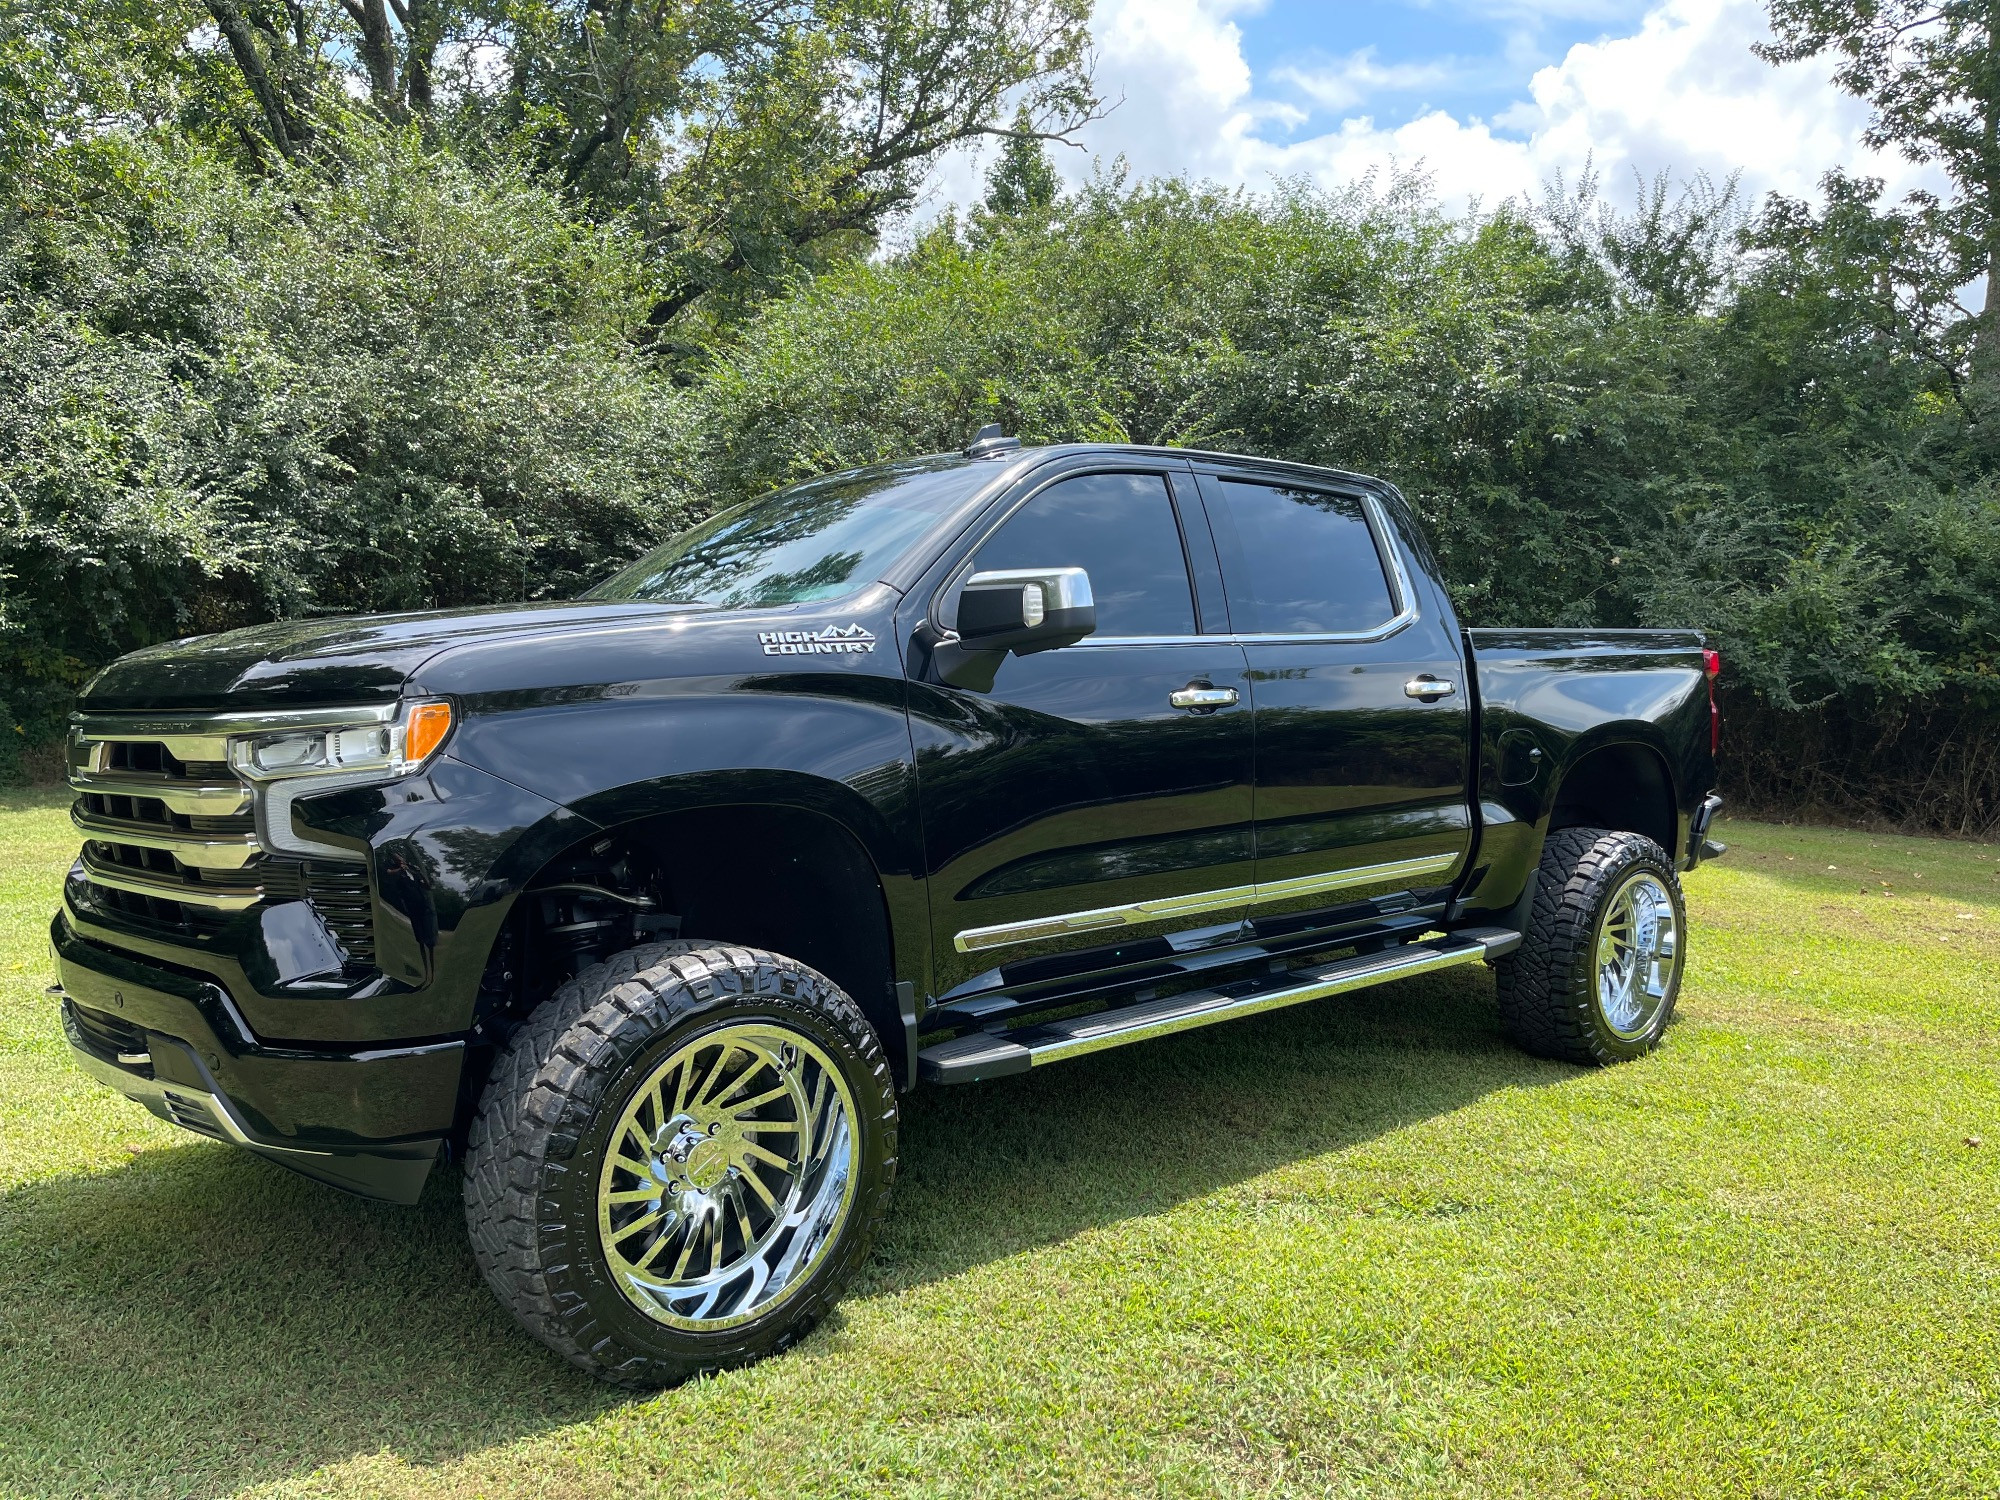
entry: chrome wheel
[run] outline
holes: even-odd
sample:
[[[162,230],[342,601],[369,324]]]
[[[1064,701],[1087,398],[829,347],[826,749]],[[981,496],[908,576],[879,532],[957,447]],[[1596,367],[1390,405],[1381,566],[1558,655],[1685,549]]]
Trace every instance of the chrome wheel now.
[[[1670,994],[1677,972],[1678,922],[1672,896],[1658,876],[1640,869],[1618,886],[1607,902],[1598,929],[1595,958],[1598,1004],[1606,1025],[1619,1036],[1631,1041],[1649,1034]]]
[[[854,1103],[847,1083],[829,1055],[802,1034],[777,1025],[745,1023],[706,1031],[665,1058],[635,1092],[616,1123],[597,1189],[599,1243],[620,1291],[645,1316],[676,1328],[711,1329],[742,1322],[773,1309],[799,1288],[828,1251],[848,1217],[855,1191]]]

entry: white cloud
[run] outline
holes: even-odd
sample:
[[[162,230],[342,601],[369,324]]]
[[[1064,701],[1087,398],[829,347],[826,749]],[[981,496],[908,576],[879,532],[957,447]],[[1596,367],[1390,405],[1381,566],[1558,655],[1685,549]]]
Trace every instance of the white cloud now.
[[[1452,61],[1385,66],[1366,49],[1319,69],[1294,66],[1257,80],[1245,60],[1238,19],[1255,13],[1259,0],[1099,0],[1094,20],[1100,91],[1124,103],[1084,136],[1091,152],[1107,161],[1122,153],[1139,175],[1180,173],[1262,188],[1278,176],[1306,175],[1330,187],[1391,166],[1424,167],[1448,202],[1485,201],[1536,191],[1558,172],[1573,181],[1589,162],[1621,197],[1632,172],[1708,173],[1718,181],[1739,170],[1750,200],[1770,190],[1809,196],[1821,174],[1836,165],[1885,177],[1899,191],[1936,178],[1858,144],[1866,107],[1832,88],[1824,61],[1772,68],[1748,50],[1767,33],[1762,0],[1659,0],[1631,34],[1578,45],[1532,75],[1522,99],[1489,121],[1436,110],[1387,126],[1362,108],[1385,93],[1431,88],[1449,79]],[[1265,84],[1289,85],[1346,118],[1314,135],[1300,136],[1304,112],[1263,90]],[[1058,166],[1074,180],[1089,172],[1080,153],[1057,152]],[[965,202],[962,167],[939,183],[941,196]],[[1524,8],[1497,0],[1495,10]]]
[[[1403,93],[1436,88],[1460,77],[1460,70],[1449,60],[1415,63],[1381,64],[1372,46],[1318,67],[1280,66],[1270,74],[1274,81],[1292,85],[1325,109],[1350,109],[1382,93]]]

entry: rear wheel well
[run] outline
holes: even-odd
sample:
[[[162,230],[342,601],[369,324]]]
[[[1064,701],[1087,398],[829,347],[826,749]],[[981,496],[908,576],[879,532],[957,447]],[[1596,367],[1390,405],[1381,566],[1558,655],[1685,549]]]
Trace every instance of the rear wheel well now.
[[[727,805],[675,811],[602,830],[564,851],[530,880],[488,962],[480,997],[480,1031],[496,1045],[548,996],[582,969],[635,944],[665,938],[732,944],[775,951],[818,970],[853,997],[893,1059],[900,1063],[903,1044],[900,1014],[893,995],[894,957],[886,896],[874,864],[856,838],[832,818],[805,809],[765,805]]]
[[[1678,859],[1677,809],[1667,765],[1656,751],[1640,744],[1622,743],[1591,750],[1568,769],[1559,787],[1549,823],[1549,833],[1569,827],[1591,827],[1641,834],[1656,841],[1672,860]]]

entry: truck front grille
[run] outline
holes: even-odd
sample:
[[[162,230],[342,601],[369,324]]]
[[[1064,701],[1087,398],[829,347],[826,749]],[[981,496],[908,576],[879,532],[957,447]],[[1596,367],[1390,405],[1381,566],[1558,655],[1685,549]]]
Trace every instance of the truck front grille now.
[[[366,866],[271,855],[257,841],[252,786],[235,775],[228,761],[229,729],[223,716],[80,716],[69,740],[69,781],[77,797],[70,815],[83,840],[81,863],[91,902],[100,912],[153,932],[203,939],[222,932],[241,914],[281,901],[309,900],[344,951],[349,969],[371,969],[374,959],[371,900]]]
[[[162,898],[93,885],[91,898],[102,911],[116,915],[127,924],[155,931],[165,936],[210,937],[226,929],[230,920],[229,914]]]

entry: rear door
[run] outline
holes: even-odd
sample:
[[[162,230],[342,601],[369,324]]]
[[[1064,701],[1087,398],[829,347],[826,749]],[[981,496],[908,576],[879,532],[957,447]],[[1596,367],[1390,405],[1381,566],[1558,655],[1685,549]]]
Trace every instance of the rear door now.
[[[1257,920],[1373,900],[1389,911],[1441,901],[1470,847],[1469,764],[1472,717],[1454,620],[1411,561],[1395,516],[1369,491],[1217,466],[1202,466],[1199,481],[1218,548],[1234,634],[1243,645],[1258,717],[1254,809],[1257,833]]]
[[[945,685],[913,654],[910,700],[934,926],[934,993],[943,995],[986,971],[1056,959],[1110,967],[1135,960],[1172,931],[1242,919],[1255,869],[1252,824],[1253,723],[1243,650],[1224,633],[1213,546],[1185,463],[1136,459],[1095,463],[1027,481],[912,599],[949,627],[957,590],[973,570],[1082,567],[1089,573],[1099,618],[1095,635],[1073,646],[1003,659],[990,689]],[[1205,575],[1213,629],[1205,634],[1191,572]],[[1189,689],[1202,690],[1203,705],[1187,707]]]

